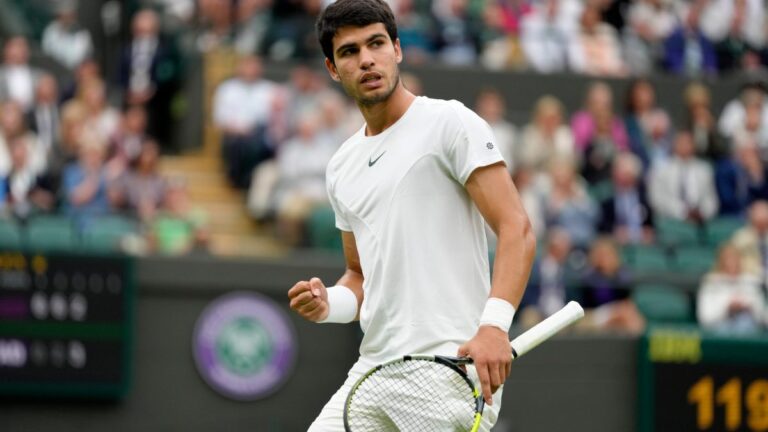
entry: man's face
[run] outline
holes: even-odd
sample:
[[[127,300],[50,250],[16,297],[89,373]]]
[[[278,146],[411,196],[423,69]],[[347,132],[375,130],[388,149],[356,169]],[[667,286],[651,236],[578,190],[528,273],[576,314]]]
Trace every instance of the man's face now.
[[[362,27],[343,27],[339,29],[333,39],[334,56],[335,64],[326,58],[326,66],[332,78],[341,83],[346,93],[354,99],[360,105],[373,105],[386,101],[394,91],[399,81],[398,64],[403,60],[399,40],[393,42],[389,37],[383,23],[377,23]]]

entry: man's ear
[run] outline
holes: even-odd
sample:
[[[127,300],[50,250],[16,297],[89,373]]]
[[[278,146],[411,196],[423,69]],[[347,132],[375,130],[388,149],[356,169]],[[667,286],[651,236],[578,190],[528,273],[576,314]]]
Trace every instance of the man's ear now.
[[[340,78],[335,65],[331,60],[326,57],[325,60],[325,66],[329,73],[329,74],[334,81],[339,82]]]
[[[396,59],[396,61],[398,64],[402,62],[403,58],[403,55],[400,43],[400,39],[398,37],[394,42],[394,47]]]

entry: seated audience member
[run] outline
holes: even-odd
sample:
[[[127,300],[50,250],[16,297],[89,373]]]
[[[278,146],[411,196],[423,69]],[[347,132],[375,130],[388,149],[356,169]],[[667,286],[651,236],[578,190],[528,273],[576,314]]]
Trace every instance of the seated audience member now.
[[[338,146],[338,143],[332,142],[319,133],[319,121],[315,115],[307,113],[300,119],[296,136],[284,143],[277,156],[278,175],[272,203],[277,217],[278,227],[289,243],[298,244],[302,239],[304,221],[315,207],[327,203],[325,176],[326,167]]]
[[[620,244],[635,243],[652,243],[654,239],[653,220],[653,214],[648,201],[644,184],[641,179],[642,167],[639,159],[631,153],[620,153],[612,166],[614,193],[601,203],[601,219],[599,225],[599,232],[612,235]]]
[[[709,89],[702,83],[695,82],[688,85],[685,90],[684,95],[686,114],[686,126],[691,132],[695,145],[696,153],[699,157],[710,160],[716,160],[728,155],[728,148],[726,140],[724,140],[717,129],[716,121],[712,111],[711,100]]]
[[[480,91],[476,100],[476,113],[489,124],[497,141],[498,147],[506,163],[507,168],[510,172],[514,171],[514,159],[513,155],[515,150],[517,132],[515,126],[505,119],[506,111],[506,104],[502,95],[498,90],[489,88]]]
[[[654,162],[666,159],[669,155],[671,148],[672,134],[669,116],[666,111],[656,105],[656,93],[652,84],[646,79],[637,79],[629,84],[626,100],[626,115],[624,120],[629,139],[631,151],[641,159],[645,169],[651,166]]]
[[[619,252],[611,239],[607,238],[601,238],[592,243],[589,253],[588,264],[581,279],[580,302],[588,311],[586,325],[601,329],[609,329],[629,332],[633,334],[638,334],[642,332],[645,326],[645,320],[630,297],[631,291],[632,279],[627,269],[623,266]]]
[[[581,27],[579,32],[571,38],[569,49],[569,63],[573,71],[582,74],[593,76],[602,76],[621,77],[627,75],[628,70],[622,59],[620,43],[616,30],[608,24],[601,20],[600,11],[595,3],[587,2],[584,7],[581,18]]]
[[[624,124],[620,117],[615,114],[613,106],[613,93],[610,87],[603,82],[595,82],[590,85],[587,91],[584,109],[574,114],[571,123],[575,147],[578,152],[583,154],[594,142],[598,134],[598,125],[601,124],[603,128],[607,130],[608,136],[616,151],[629,150],[629,141]]]
[[[759,151],[759,156],[764,162],[768,162],[768,125],[765,124],[766,120],[763,116],[764,106],[764,102],[762,98],[754,97],[744,98],[744,117],[742,121],[736,124],[732,132],[731,141],[731,145],[732,151],[741,146],[755,146]]]
[[[749,82],[742,87],[737,98],[730,101],[725,105],[720,115],[718,122],[718,131],[727,139],[733,139],[739,129],[742,129],[747,123],[747,117],[748,107],[759,107],[759,118],[758,122],[761,130],[759,136],[765,136],[768,130],[768,102],[766,102],[766,88],[764,84],[760,82]]]
[[[20,136],[9,141],[10,147],[11,168],[8,176],[2,179],[3,187],[2,195],[4,199],[2,206],[5,214],[24,220],[35,214],[49,212],[54,209],[56,201],[53,187],[49,177],[38,173],[31,163],[30,152],[31,147],[27,142],[28,137]]]
[[[742,270],[762,279],[760,281],[766,281],[766,275],[768,275],[768,260],[768,201],[761,200],[753,203],[748,210],[748,224],[737,231],[733,235],[730,242],[739,252]]]
[[[16,102],[9,101],[4,103],[0,104],[0,175],[4,175],[9,172],[11,163],[9,141],[22,137],[29,147],[29,157],[30,167],[37,173],[43,172],[46,167],[46,153],[36,135],[29,129],[20,106]]]
[[[694,77],[706,75],[711,76],[715,75],[718,71],[716,51],[711,41],[701,30],[700,23],[701,14],[704,2],[696,1],[681,6],[681,18],[676,27],[664,41],[663,46],[663,66],[666,71],[679,75],[684,75]]]
[[[701,22],[702,30],[715,44],[717,52],[718,68],[722,71],[727,71],[741,66],[743,57],[750,49],[762,50],[765,46],[766,38],[766,8],[762,0],[708,0],[705,4],[702,14]]]
[[[568,24],[561,0],[546,0],[532,4],[531,12],[523,16],[521,22],[521,33],[520,38],[523,51],[530,66],[534,71],[541,73],[549,73],[564,72],[567,67],[568,41],[573,36],[574,28]]]
[[[652,71],[658,60],[658,47],[664,39],[668,37],[674,29],[677,21],[673,4],[665,0],[636,0],[630,4],[627,13],[628,17],[627,24],[624,30],[624,41],[625,53],[629,67],[634,74],[641,75],[647,74]]]
[[[742,270],[738,248],[732,245],[726,245],[720,248],[716,264],[712,270],[704,278],[697,294],[697,315],[699,323],[705,328],[724,333],[733,334],[741,334],[755,332],[764,327],[768,310],[765,297],[761,288],[760,279],[754,275]]]
[[[548,229],[552,227],[560,227],[569,234],[575,248],[586,249],[595,237],[595,229],[597,222],[599,210],[587,192],[583,180],[575,171],[572,161],[568,160],[556,160],[551,164],[549,182],[544,188],[544,201],[545,205],[544,212]]]
[[[420,12],[414,0],[398,0],[395,5],[394,14],[396,18],[398,30],[398,36],[404,56],[410,59],[411,64],[422,64],[429,60],[433,52],[433,46],[432,35],[434,30],[429,15]]]
[[[59,0],[53,8],[57,18],[47,26],[43,32],[41,45],[44,52],[72,71],[87,58],[93,54],[93,44],[89,31],[78,23],[78,0]]]
[[[84,127],[94,133],[98,134],[105,139],[109,139],[117,132],[119,124],[120,118],[119,112],[114,108],[108,104],[107,95],[107,88],[105,82],[101,80],[92,80],[81,83],[80,100],[86,112],[86,118]]]
[[[108,193],[108,181],[104,165],[106,146],[99,138],[89,133],[82,135],[79,147],[79,158],[65,168],[62,177],[62,186],[63,202],[62,209],[64,214],[71,217],[80,230],[86,229],[94,218],[110,213],[111,209]]]
[[[568,258],[571,250],[570,238],[566,232],[557,227],[548,232],[546,242],[546,248],[533,265],[526,290],[520,308],[521,313],[520,320],[525,326],[530,326],[555,313],[565,305],[568,298],[567,287]]]
[[[215,92],[213,102],[213,121],[222,133],[222,152],[230,181],[237,187],[247,187],[249,182],[252,169],[262,161],[272,157],[273,149],[268,146],[265,129],[270,117],[270,109],[276,85],[262,77],[263,69],[259,58],[251,56],[242,59],[237,66],[237,75],[219,85]]]
[[[483,28],[482,23],[471,11],[468,1],[437,0],[434,7],[436,24],[435,46],[438,51],[438,56],[441,61],[447,64],[456,66],[463,65],[471,65],[476,63],[480,45],[481,32]],[[440,3],[446,7],[440,7]]]
[[[760,158],[759,151],[755,145],[739,145],[733,151],[733,157],[718,161],[715,167],[715,178],[721,215],[738,216],[743,215],[750,204],[758,200],[768,200],[768,168]]]
[[[538,172],[546,171],[552,160],[557,159],[576,159],[574,139],[569,127],[564,122],[565,115],[562,103],[554,97],[547,95],[539,99],[536,103],[531,121],[523,130],[518,148],[514,159],[516,165],[529,167]]]
[[[147,113],[144,107],[137,105],[133,105],[128,107],[123,111],[118,129],[115,135],[111,137],[110,158],[109,162],[119,164],[123,170],[125,169],[138,158],[142,148],[142,143],[148,138],[147,131]]]
[[[203,209],[191,206],[185,184],[177,182],[169,182],[164,198],[162,208],[151,221],[149,236],[151,250],[164,255],[181,255],[205,248],[208,242],[207,217]]]
[[[31,109],[34,101],[34,88],[43,71],[33,67],[29,63],[29,46],[27,40],[24,36],[14,36],[7,39],[3,48],[3,62],[0,66],[0,101],[10,100],[17,103],[25,114]]]
[[[159,171],[159,146],[153,139],[149,138],[143,141],[140,152],[132,168],[114,181],[110,190],[111,200],[114,207],[126,210],[131,214],[136,216],[142,221],[148,222],[154,217],[163,202],[167,185],[165,179]]]
[[[694,223],[701,223],[712,218],[717,213],[719,204],[715,187],[713,171],[708,163],[696,157],[694,145],[691,133],[687,131],[681,131],[676,134],[672,158],[667,160],[652,167],[649,176],[649,197],[655,216],[687,221]]]
[[[59,145],[60,135],[60,112],[58,104],[59,96],[58,85],[54,76],[46,74],[41,76],[37,83],[35,90],[35,98],[34,105],[27,117],[27,123],[32,131],[37,135],[42,157],[49,161],[54,148]]]

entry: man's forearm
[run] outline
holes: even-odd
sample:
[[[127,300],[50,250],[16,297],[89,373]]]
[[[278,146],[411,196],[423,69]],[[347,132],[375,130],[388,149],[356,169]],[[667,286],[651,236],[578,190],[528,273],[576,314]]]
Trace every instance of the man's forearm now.
[[[490,298],[495,297],[503,299],[517,308],[523,295],[530,273],[536,250],[536,240],[529,222],[524,217],[522,221],[504,224],[499,227]]]

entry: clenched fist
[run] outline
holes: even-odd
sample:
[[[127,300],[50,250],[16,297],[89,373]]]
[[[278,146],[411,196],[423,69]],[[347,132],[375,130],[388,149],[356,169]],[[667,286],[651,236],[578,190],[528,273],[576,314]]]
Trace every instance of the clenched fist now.
[[[290,300],[290,307],[304,318],[310,321],[317,322],[324,319],[328,316],[329,312],[327,289],[320,279],[315,277],[307,281],[301,281],[295,284],[288,292],[288,297]]]

